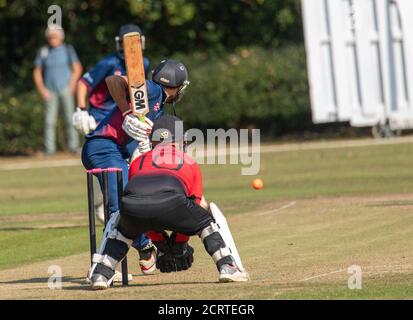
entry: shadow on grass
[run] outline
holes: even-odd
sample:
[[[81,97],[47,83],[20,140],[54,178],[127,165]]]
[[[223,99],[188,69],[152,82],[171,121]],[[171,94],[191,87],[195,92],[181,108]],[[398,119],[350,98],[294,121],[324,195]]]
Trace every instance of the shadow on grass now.
[[[34,278],[17,280],[5,281],[0,281],[0,285],[15,284],[29,284],[42,283],[47,284],[49,280],[49,277],[41,277],[37,278]],[[85,278],[64,277],[62,277],[62,283],[69,282],[69,283],[82,284],[86,284],[85,279]]]
[[[146,284],[138,283],[129,283],[128,287],[120,284],[116,284],[109,289],[114,290],[118,290],[130,288],[145,288],[167,286],[179,286],[208,285],[215,285],[219,287],[239,285],[244,287],[245,283],[220,283],[216,281],[203,282],[197,281],[191,281],[185,282],[181,281],[179,282],[145,283]],[[301,289],[306,286],[299,282],[290,283],[286,283],[275,283],[273,284],[277,289],[282,290],[294,290]],[[77,286],[63,287],[62,290],[73,291],[81,290],[92,291],[88,284],[81,286]]]
[[[193,281],[191,282],[175,282],[153,283],[147,283],[143,284],[135,283],[131,283],[127,286],[123,286],[120,284],[115,284],[112,288],[118,289],[124,287],[146,287],[170,285],[193,285],[200,284],[200,285],[204,284],[208,285],[213,284],[218,284],[218,282],[207,282]],[[76,277],[62,277],[62,283],[68,283],[77,284],[77,286],[63,287],[62,286],[62,290],[90,290],[89,285],[85,282],[85,278],[81,277],[82,278]],[[47,284],[49,280],[49,277],[40,277],[34,278],[15,280],[5,281],[0,281],[0,285],[23,284]]]
[[[147,283],[143,284],[135,283],[129,283],[129,285],[128,286],[124,286],[120,284],[115,284],[115,285],[111,287],[111,289],[132,288],[139,288],[152,287],[163,286],[184,285],[203,285],[220,284],[217,282],[199,282],[194,281],[190,282],[174,282],[152,283]],[[89,285],[87,285],[83,280],[83,286],[78,286],[62,287],[62,290],[73,291],[79,290],[83,290],[92,291]]]

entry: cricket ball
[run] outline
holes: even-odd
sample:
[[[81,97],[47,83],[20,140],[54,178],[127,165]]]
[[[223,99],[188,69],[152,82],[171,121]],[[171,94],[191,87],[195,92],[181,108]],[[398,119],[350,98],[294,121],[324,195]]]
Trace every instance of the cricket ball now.
[[[263,188],[264,184],[263,185],[263,180],[258,178],[252,181],[252,186],[255,190],[259,190]]]

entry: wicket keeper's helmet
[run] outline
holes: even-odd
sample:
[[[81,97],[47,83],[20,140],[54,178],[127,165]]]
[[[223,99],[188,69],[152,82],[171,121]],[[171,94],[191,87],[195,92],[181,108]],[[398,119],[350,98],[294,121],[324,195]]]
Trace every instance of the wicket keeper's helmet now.
[[[169,142],[184,141],[184,134],[183,121],[177,117],[170,115],[166,114],[163,115],[155,121],[151,132],[150,139],[151,141],[164,142]]]
[[[187,69],[184,64],[178,61],[174,60],[163,60],[156,68],[152,73],[152,80],[158,84],[168,87],[174,88],[184,86],[182,87],[186,87],[189,83],[188,78],[188,73]]]

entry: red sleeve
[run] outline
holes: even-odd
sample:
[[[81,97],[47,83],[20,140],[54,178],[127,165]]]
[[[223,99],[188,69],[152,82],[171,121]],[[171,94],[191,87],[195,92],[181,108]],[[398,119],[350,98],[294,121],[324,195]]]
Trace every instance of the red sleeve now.
[[[192,191],[192,196],[193,194],[196,198],[196,203],[199,204],[200,204],[203,195],[202,186],[202,174],[198,164],[196,163],[195,162],[192,166],[194,175],[194,181]]]

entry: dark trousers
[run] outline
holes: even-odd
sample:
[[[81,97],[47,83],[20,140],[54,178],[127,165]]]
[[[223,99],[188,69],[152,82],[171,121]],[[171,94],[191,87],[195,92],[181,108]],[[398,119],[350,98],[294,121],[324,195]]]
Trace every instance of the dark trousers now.
[[[138,235],[150,231],[161,231],[163,230],[174,231],[191,236],[197,234],[211,223],[214,220],[207,210],[196,204],[194,200],[187,197],[184,193],[172,191],[153,195],[138,196],[135,194],[128,194],[123,197],[121,203],[121,214],[118,229],[126,237],[133,239]]]

